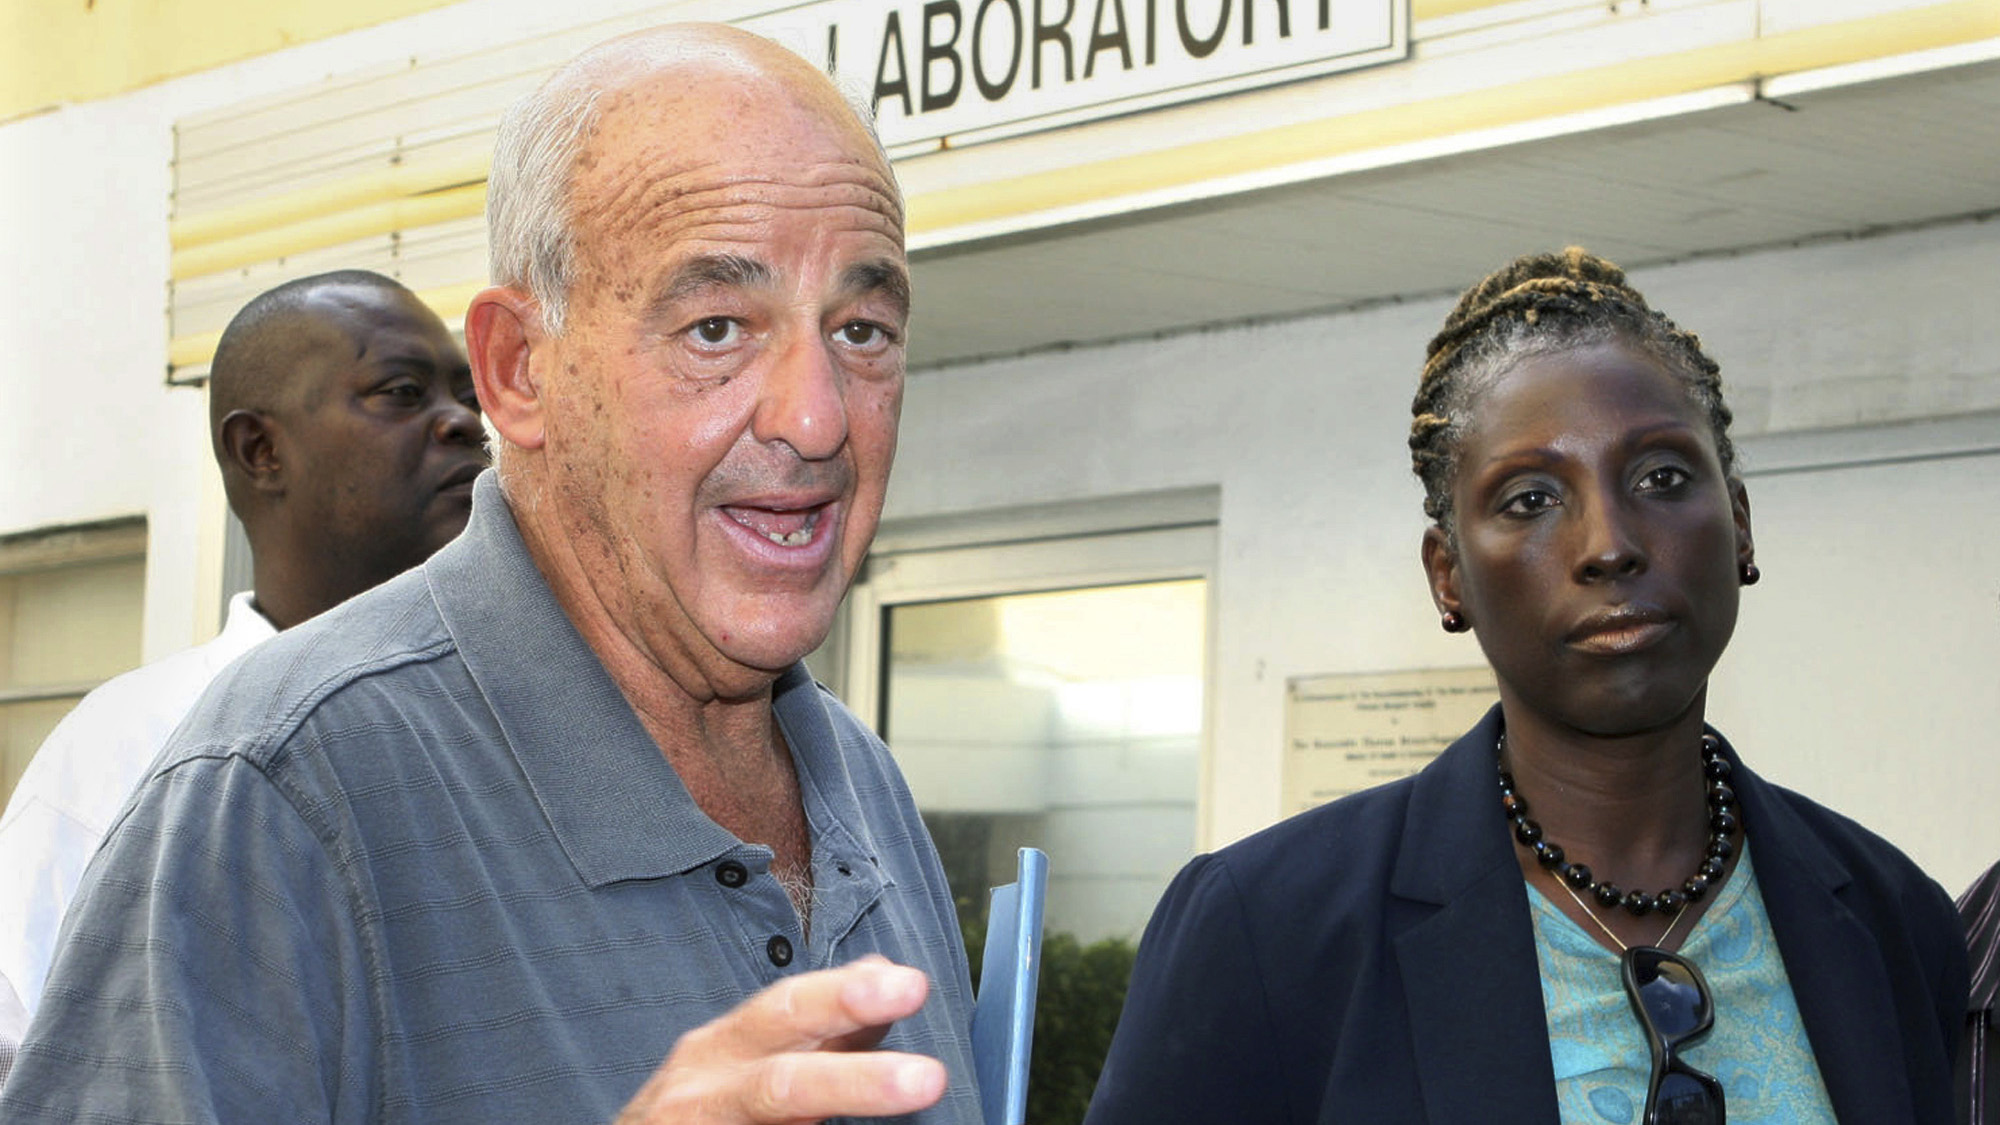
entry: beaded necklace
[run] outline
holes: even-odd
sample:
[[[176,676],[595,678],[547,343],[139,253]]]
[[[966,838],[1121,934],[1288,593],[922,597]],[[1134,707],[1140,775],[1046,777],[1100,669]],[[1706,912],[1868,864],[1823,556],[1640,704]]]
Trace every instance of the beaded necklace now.
[[[1710,838],[1697,871],[1678,888],[1669,888],[1653,896],[1637,890],[1627,892],[1608,880],[1598,880],[1587,864],[1568,862],[1561,846],[1546,839],[1541,826],[1529,816],[1528,802],[1517,792],[1514,780],[1505,765],[1506,736],[1503,730],[1496,745],[1496,761],[1503,806],[1517,841],[1531,851],[1540,867],[1547,870],[1621,950],[1627,947],[1592,911],[1582,895],[1587,894],[1605,911],[1622,905],[1633,917],[1642,917],[1656,910],[1674,915],[1659,940],[1665,942],[1689,904],[1700,901],[1723,874],[1735,849],[1732,838],[1741,825],[1735,811],[1735,794],[1728,782],[1732,768],[1714,736],[1705,732],[1700,740]]]

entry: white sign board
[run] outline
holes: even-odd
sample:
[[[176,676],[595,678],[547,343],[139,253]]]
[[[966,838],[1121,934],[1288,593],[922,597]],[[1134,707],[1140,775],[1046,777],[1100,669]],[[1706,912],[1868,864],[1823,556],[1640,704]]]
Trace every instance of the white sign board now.
[[[1302,677],[1288,680],[1282,810],[1286,817],[1351,793],[1416,773],[1472,727],[1499,698],[1492,669],[1478,667]]]
[[[1408,0],[813,0],[735,22],[790,45],[873,98],[883,143],[893,151],[918,144],[935,147],[1019,133],[1338,71],[1408,57]]]

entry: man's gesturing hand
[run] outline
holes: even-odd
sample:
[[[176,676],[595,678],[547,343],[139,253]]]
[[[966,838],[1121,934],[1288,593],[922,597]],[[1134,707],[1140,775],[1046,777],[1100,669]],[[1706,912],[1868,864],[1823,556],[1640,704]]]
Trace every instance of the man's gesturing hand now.
[[[668,1122],[701,1125],[811,1122],[834,1116],[888,1116],[911,1113],[935,1103],[946,1089],[946,1070],[936,1058],[870,1050],[894,1022],[920,1010],[930,985],[922,973],[872,954],[843,967],[790,977],[756,994],[725,1015],[686,1034],[618,1118],[617,1125],[645,1125]]]

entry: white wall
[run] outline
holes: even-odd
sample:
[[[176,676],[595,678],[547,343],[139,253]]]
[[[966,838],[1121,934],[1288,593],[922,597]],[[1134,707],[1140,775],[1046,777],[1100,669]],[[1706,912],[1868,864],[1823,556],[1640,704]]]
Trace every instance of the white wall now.
[[[414,51],[453,54],[659,3],[604,0],[579,8],[530,0],[471,0],[462,4],[109,98],[0,124],[0,355],[7,356],[5,409],[0,411],[0,535],[106,518],[145,515],[149,536],[144,656],[152,660],[214,632],[212,585],[219,583],[220,488],[208,450],[201,392],[167,389],[165,313],[173,124],[179,118],[406,58]]]
[[[1964,223],[1915,232],[1683,264],[1634,274],[1642,290],[1708,342],[1740,407],[1764,583],[1748,593],[1737,640],[1717,677],[1712,717],[1768,776],[1830,803],[1895,840],[1955,892],[2000,854],[2000,577],[2000,455],[1756,476],[1757,433],[1765,427],[1883,421],[2000,404],[2000,380],[1987,330],[2000,279],[2000,223]],[[1213,661],[1213,785],[1203,840],[1217,846],[1271,822],[1279,805],[1284,688],[1288,676],[1478,663],[1476,642],[1439,631],[1416,558],[1423,517],[1404,442],[1422,348],[1449,306],[1444,299],[923,372],[911,379],[888,517],[904,520],[969,508],[1040,503],[1177,486],[1221,485]],[[1835,431],[1820,443],[1835,457],[1855,439]]]

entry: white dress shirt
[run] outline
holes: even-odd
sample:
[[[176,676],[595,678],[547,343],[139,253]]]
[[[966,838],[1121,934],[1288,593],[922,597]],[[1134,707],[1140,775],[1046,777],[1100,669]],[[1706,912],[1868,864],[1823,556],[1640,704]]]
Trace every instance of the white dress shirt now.
[[[151,761],[211,681],[227,664],[278,631],[253,606],[248,592],[231,598],[223,631],[212,640],[111,679],[86,695],[47,737],[26,770],[0,818],[0,1078],[4,1078],[39,998],[54,952],[59,925],[86,866]]]

